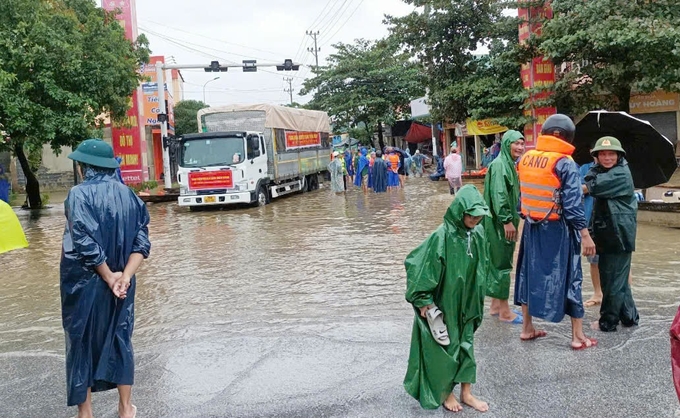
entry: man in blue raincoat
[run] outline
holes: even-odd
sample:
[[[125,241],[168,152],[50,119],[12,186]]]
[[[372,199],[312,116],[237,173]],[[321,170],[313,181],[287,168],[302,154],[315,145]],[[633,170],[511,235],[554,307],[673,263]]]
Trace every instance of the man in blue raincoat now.
[[[373,188],[374,192],[379,193],[386,192],[388,185],[388,169],[387,163],[383,160],[381,151],[376,151],[376,158],[372,170],[372,174]]]
[[[575,134],[575,126],[568,116],[556,113],[545,121],[535,149],[525,153],[518,164],[521,198],[521,211],[525,221],[520,244],[515,285],[515,305],[522,305],[523,319],[522,340],[532,340],[547,335],[545,331],[534,328],[532,316],[559,323],[567,313],[571,318],[572,328],[571,348],[579,350],[597,345],[597,340],[586,337],[582,328],[584,312],[582,297],[582,276],[580,251],[582,245],[584,255],[590,256],[595,254],[595,245],[588,231],[582,203],[582,190],[578,167],[571,157],[575,148],[571,145]]]
[[[356,166],[356,171],[355,176],[354,185],[358,187],[362,187],[365,194],[368,190],[368,183],[367,185],[369,166],[369,160],[367,156],[367,150],[364,146],[360,150],[360,155],[358,159],[358,163]]]
[[[100,140],[90,139],[83,142],[69,157],[80,164],[85,182],[72,188],[65,203],[66,227],[64,232],[60,270],[62,321],[66,338],[67,401],[68,406],[78,405],[78,417],[92,417],[91,393],[117,388],[119,393],[118,416],[126,418],[134,417],[137,409],[131,402],[131,389],[134,382],[134,360],[131,339],[134,326],[135,274],[143,259],[148,257],[150,250],[148,231],[149,214],[144,204],[129,188],[118,181],[115,170],[118,166],[111,146]]]

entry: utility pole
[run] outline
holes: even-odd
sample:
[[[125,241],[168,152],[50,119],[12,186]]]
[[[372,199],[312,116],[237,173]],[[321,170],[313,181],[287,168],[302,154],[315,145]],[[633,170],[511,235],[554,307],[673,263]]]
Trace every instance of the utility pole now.
[[[234,64],[222,65],[217,61],[211,61],[209,65],[201,64],[167,64],[160,62],[156,62],[157,84],[157,90],[159,107],[158,122],[160,123],[163,152],[164,185],[166,189],[170,189],[172,184],[169,149],[168,126],[168,118],[165,97],[165,84],[164,71],[167,69],[203,69],[207,72],[226,72],[230,68],[242,68],[243,72],[256,72],[258,67],[275,67],[277,71],[299,71],[300,64],[294,62],[290,59],[286,59],[281,63],[262,63],[258,64],[255,60],[244,60],[242,64]]]
[[[286,90],[284,87],[284,91],[289,93],[290,95],[290,103],[292,106],[293,102],[293,90],[292,86],[293,78],[291,77],[284,77],[283,80],[288,83],[289,86]]]
[[[319,65],[318,54],[319,50],[320,52],[320,47],[317,47],[317,38],[320,33],[319,31],[314,32],[312,31],[306,31],[306,34],[311,37],[314,41],[314,47],[308,47],[307,50],[313,54],[315,58],[315,69],[318,70]]]
[[[432,107],[428,104],[430,112],[430,115],[432,119],[431,136],[432,138],[433,156],[438,156],[437,145],[437,134],[436,123],[432,115]],[[429,24],[431,8],[429,1],[424,7],[424,13]],[[429,98],[431,93],[429,87],[426,90],[426,97]],[[431,67],[432,63],[428,63]]]

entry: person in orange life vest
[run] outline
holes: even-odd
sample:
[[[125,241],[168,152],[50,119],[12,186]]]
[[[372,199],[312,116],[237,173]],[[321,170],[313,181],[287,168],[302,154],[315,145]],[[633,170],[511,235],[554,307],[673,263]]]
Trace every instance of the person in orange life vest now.
[[[521,212],[525,222],[522,234],[517,264],[514,301],[516,305],[521,305],[523,313],[523,326],[520,338],[525,341],[547,336],[546,331],[535,328],[532,321],[534,316],[553,322],[560,322],[566,313],[571,317],[572,331],[571,347],[576,350],[596,346],[597,340],[585,336],[582,324],[584,313],[582,297],[582,274],[580,253],[582,247],[584,256],[595,255],[595,245],[589,234],[583,208],[581,183],[577,164],[570,157],[574,150],[572,143],[575,135],[575,125],[567,115],[557,114],[549,117],[544,123],[535,149],[525,153],[518,164],[521,198]]]
[[[401,184],[398,172],[400,165],[400,161],[399,154],[395,152],[393,148],[389,147],[388,150],[388,155],[387,159],[388,167],[388,190],[400,187]]]

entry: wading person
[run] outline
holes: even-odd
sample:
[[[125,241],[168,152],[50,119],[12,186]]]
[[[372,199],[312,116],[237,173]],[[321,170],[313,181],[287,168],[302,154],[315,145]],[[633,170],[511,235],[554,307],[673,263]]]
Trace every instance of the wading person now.
[[[445,176],[449,183],[450,190],[450,194],[453,195],[462,187],[462,157],[458,154],[456,146],[452,146],[450,150],[450,154],[445,158],[444,162]]]
[[[584,310],[581,291],[582,281],[581,259],[579,255],[582,245],[584,255],[591,256],[595,254],[595,246],[589,234],[583,210],[581,182],[577,165],[570,157],[574,150],[573,143],[575,127],[569,116],[557,114],[549,117],[544,123],[535,150],[528,151],[521,159],[518,165],[521,195],[521,212],[525,219],[518,257],[514,299],[515,304],[522,306],[523,326],[520,338],[526,341],[546,336],[547,332],[535,328],[532,321],[533,316],[552,322],[561,322],[565,314],[571,316],[572,334],[571,348],[584,349],[596,345],[598,341],[585,336],[582,325]]]
[[[332,160],[327,167],[331,177],[330,186],[331,184],[331,191],[337,194],[344,193],[345,191],[344,181],[343,160],[338,151],[334,151],[332,155],[333,159]]]
[[[355,177],[354,186],[361,187],[365,194],[368,190],[368,180],[369,164],[370,162],[367,156],[367,150],[364,146],[360,150],[359,156],[357,160]]]
[[[488,261],[488,250],[483,228],[477,225],[484,216],[490,216],[483,198],[474,186],[468,185],[461,189],[445,214],[443,223],[420,245],[407,256],[405,263],[407,278],[406,300],[413,305],[415,314],[407,373],[403,385],[409,394],[418,400],[423,408],[435,409],[442,405],[450,411],[462,411],[461,402],[481,411],[488,411],[488,404],[472,396],[471,387],[476,381],[476,363],[474,353],[474,334],[482,322]],[[456,384],[461,384],[460,401],[455,397],[453,390]]]
[[[500,321],[516,324],[522,324],[522,316],[510,310],[508,301],[510,289],[510,278],[519,222],[518,206],[519,202],[519,181],[515,163],[524,153],[524,139],[521,133],[517,131],[511,130],[505,133],[502,139],[500,156],[490,163],[485,177],[484,190],[484,198],[491,212],[491,216],[484,219],[483,223],[486,236],[489,243],[490,256],[489,275],[487,281],[486,295],[492,298],[490,312],[492,316],[499,316]]]
[[[381,151],[376,151],[376,157],[373,164],[372,171],[373,190],[377,193],[382,193],[387,191],[388,187],[388,167],[387,162],[383,160]]]
[[[147,228],[149,217],[146,207],[132,190],[118,181],[115,170],[118,166],[111,146],[100,140],[89,139],[80,144],[68,157],[79,163],[85,182],[72,188],[65,203],[66,227],[64,231],[60,275],[62,316],[66,339],[67,405],[78,405],[78,418],[92,418],[92,393],[117,388],[119,393],[118,416],[125,418],[136,416],[136,407],[131,404],[131,391],[134,379],[134,360],[131,339],[134,326],[135,274],[142,261],[149,255],[150,247]]]
[[[414,172],[416,174],[420,177],[422,177],[423,173],[423,168],[424,164],[425,156],[420,153],[420,150],[415,150],[415,154],[412,158],[415,169]]]
[[[585,178],[585,184],[590,195],[595,198],[591,227],[599,258],[598,264],[602,291],[602,301],[600,309],[599,329],[606,332],[615,331],[619,322],[626,327],[637,325],[639,319],[629,282],[632,253],[635,249],[637,204],[632,176],[625,157],[625,153],[618,139],[613,137],[603,137],[598,140],[591,153],[597,162],[589,171]]]

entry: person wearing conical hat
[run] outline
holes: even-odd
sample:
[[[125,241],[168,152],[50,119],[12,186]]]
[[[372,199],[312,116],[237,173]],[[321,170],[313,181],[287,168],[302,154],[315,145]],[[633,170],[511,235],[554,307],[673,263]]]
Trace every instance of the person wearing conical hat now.
[[[603,297],[600,309],[600,318],[597,324],[600,330],[605,332],[616,331],[619,322],[625,327],[637,325],[639,321],[639,316],[632,294],[629,281],[632,253],[635,249],[637,222],[637,200],[632,176],[625,157],[626,153],[618,139],[614,137],[606,136],[598,140],[590,153],[598,161],[589,171],[585,177],[585,184],[589,194],[595,198],[591,227],[599,258],[598,264]]]

